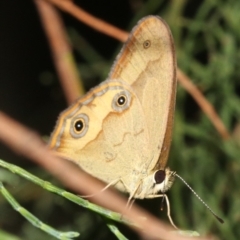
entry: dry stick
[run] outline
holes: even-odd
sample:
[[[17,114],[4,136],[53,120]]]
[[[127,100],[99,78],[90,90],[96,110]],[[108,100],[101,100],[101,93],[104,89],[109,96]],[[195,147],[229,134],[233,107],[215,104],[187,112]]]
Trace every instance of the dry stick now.
[[[117,28],[91,15],[87,13],[70,1],[64,0],[47,0],[54,4],[62,10],[63,10],[74,16],[81,21],[95,29],[105,34],[123,42],[127,41],[128,33]],[[178,79],[181,84],[189,93],[195,100],[199,105],[208,117],[215,127],[223,139],[227,139],[231,137],[223,123],[212,106],[203,95],[192,82],[190,78],[185,75],[179,68],[177,72],[178,76]]]
[[[104,187],[103,183],[83,172],[68,161],[59,158],[53,155],[53,154],[42,141],[40,137],[36,133],[31,131],[6,115],[0,111],[0,140],[6,144],[16,152],[23,155],[39,164],[61,181],[68,187],[72,189],[78,193],[87,195],[98,192]],[[170,230],[173,229],[163,223],[142,209],[134,205],[132,207],[130,211],[126,209],[126,199],[109,189],[103,192],[103,193],[91,198],[96,203],[109,209],[123,214],[126,219],[136,224],[139,227],[129,226],[142,235],[147,236],[147,239],[151,238],[158,239],[169,239],[182,240],[187,238],[178,235]],[[200,240],[208,238],[197,238]]]
[[[212,122],[215,127],[222,137],[222,138],[226,140],[230,138],[230,135],[213,107],[207,100],[197,87],[193,84],[190,78],[179,69],[178,68],[177,73],[178,78],[182,85],[195,100]]]
[[[114,38],[122,42],[126,41],[128,37],[128,33],[120,29],[119,29],[112,25],[100,19],[93,16],[74,4],[72,1],[64,0],[44,0],[52,3],[59,8],[64,11],[68,13],[87,25],[98,31]]]
[[[79,96],[84,94],[84,89],[79,78],[79,76],[73,57],[72,52],[62,20],[54,6],[47,2],[39,0],[34,0],[40,15],[42,23],[49,41],[54,61],[57,70],[68,104],[73,103]]]

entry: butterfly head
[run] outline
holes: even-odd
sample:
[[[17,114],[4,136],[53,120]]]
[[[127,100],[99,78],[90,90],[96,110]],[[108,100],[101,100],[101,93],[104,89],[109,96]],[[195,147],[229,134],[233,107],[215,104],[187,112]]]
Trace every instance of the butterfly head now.
[[[176,173],[172,171],[168,168],[164,169],[161,169],[154,172],[146,177],[142,179],[141,183],[138,187],[138,191],[136,191],[136,194],[132,197],[141,199],[146,198],[154,198],[162,196],[162,195],[170,189],[175,179],[175,175]]]
[[[175,175],[176,173],[172,171],[168,168],[161,170],[154,171],[156,172],[153,174],[154,188],[154,193],[164,193],[170,189],[175,179]]]

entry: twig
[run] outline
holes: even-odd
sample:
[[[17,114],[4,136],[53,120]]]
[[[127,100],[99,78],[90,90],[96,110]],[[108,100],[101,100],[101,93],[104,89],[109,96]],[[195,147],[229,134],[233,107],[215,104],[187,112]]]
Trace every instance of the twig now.
[[[50,3],[40,0],[35,0],[35,3],[39,12],[42,22],[44,28],[50,44],[55,65],[66,97],[68,103],[70,104],[76,100],[79,96],[84,94],[84,89],[80,80],[79,75],[77,71],[73,57],[71,48],[69,44],[63,23],[56,9]]]
[[[223,123],[217,114],[214,108],[210,103],[193,83],[190,78],[179,69],[177,71],[178,80],[186,90],[195,100],[198,104],[202,110],[209,118],[221,136],[222,138],[226,140],[230,138],[230,135],[225,127]]]
[[[128,36],[128,33],[120,29],[119,29],[112,25],[100,19],[93,16],[74,4],[72,1],[64,0],[45,0],[49,2],[50,2],[62,10],[69,13],[71,15],[83,22],[87,25],[98,31],[114,38],[122,42],[125,42]]]
[[[31,159],[43,167],[61,181],[68,187],[72,189],[78,193],[82,193],[88,195],[98,192],[105,186],[100,181],[81,171],[80,168],[73,166],[70,162],[61,159],[53,155],[53,154],[41,140],[40,136],[21,125],[0,111],[0,140],[17,152]],[[132,206],[131,210],[126,210],[126,200],[115,192],[109,189],[91,198],[96,203],[113,211],[121,213],[129,221],[134,223],[138,228],[131,225],[132,228],[140,234],[144,234],[147,238],[162,239],[174,239],[178,240],[185,239],[187,238],[180,236],[173,232],[169,231],[171,228],[148,213],[135,205]],[[199,238],[199,240],[206,239],[208,238]]]

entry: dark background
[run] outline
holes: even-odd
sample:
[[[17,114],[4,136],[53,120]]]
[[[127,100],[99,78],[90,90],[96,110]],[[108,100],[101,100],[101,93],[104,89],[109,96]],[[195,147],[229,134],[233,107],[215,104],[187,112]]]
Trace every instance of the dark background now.
[[[175,183],[169,195],[174,219],[180,227],[198,231],[202,234],[211,233],[218,235],[220,239],[234,239],[240,236],[238,222],[240,217],[239,210],[239,162],[238,127],[240,114],[239,87],[239,66],[240,60],[239,45],[240,41],[239,26],[240,1],[217,1],[209,3],[205,1],[142,1],[138,0],[126,1],[75,1],[75,3],[90,13],[124,30],[130,30],[142,16],[153,14],[162,16],[169,24],[175,40],[179,66],[191,77],[207,98],[213,105],[231,134],[234,133],[235,139],[229,142],[223,141],[209,120],[194,101],[183,88],[179,87],[178,93],[173,144],[170,159],[170,166],[189,182],[211,207],[225,219],[225,225],[220,225],[200,202],[179,182]],[[55,124],[58,115],[67,105],[57,75],[47,40],[40,21],[34,1],[6,1],[0,0],[0,110],[44,136],[49,136]],[[7,187],[20,203],[48,224],[60,229],[81,231],[81,239],[116,239],[108,229],[103,219],[95,214],[77,207],[63,199],[45,191],[7,171],[3,170],[0,173]],[[78,47],[73,45],[75,59],[87,90],[104,80],[118,50],[122,44],[90,28],[66,13],[60,11],[70,38],[74,39],[73,30],[83,37],[101,57],[103,61],[98,63],[86,61]],[[0,228],[22,239],[54,239],[33,227],[8,205],[0,195]],[[0,144],[0,159],[16,164],[45,179],[55,182],[50,175],[11,151],[7,146]],[[164,218],[166,214],[159,211],[159,199],[139,201],[145,207]],[[120,225],[120,230],[130,239],[136,239],[136,236]],[[99,66],[104,63],[104,67],[99,74]]]

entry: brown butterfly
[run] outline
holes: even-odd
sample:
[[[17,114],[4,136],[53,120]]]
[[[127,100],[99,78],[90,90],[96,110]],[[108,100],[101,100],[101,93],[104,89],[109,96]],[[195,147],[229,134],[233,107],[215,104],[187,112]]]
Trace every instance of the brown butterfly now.
[[[171,140],[171,136],[175,103],[176,81],[176,64],[174,46],[171,33],[167,25],[159,16],[149,16],[142,19],[133,29],[127,41],[116,59],[107,79],[78,100],[61,114],[50,140],[50,147],[63,157],[76,163],[85,171],[122,191],[130,193],[129,199],[136,198],[153,198],[161,196],[171,187],[175,174],[166,167]]]
[[[50,140],[50,148],[54,149],[59,155],[79,165],[83,170],[107,183],[107,187],[113,185],[121,191],[129,193],[129,200],[136,198],[148,198],[165,197],[168,205],[168,216],[171,223],[175,227],[170,215],[169,203],[165,193],[172,185],[175,176],[182,180],[219,221],[223,222],[181,177],[166,167],[171,141],[176,90],[176,61],[173,41],[171,33],[166,23],[159,16],[149,16],[142,19],[133,29],[128,39],[116,59],[107,79],[78,100],[61,114]]]

